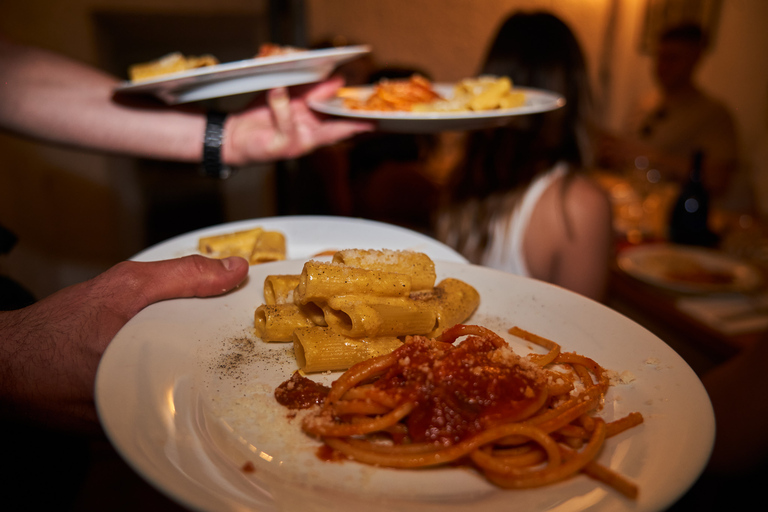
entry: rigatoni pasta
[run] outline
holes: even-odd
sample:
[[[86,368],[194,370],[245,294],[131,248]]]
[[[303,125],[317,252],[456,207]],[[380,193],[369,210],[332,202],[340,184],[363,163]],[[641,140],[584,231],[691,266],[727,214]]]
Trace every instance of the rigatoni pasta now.
[[[253,265],[266,262],[284,260],[286,255],[286,244],[284,235],[280,232],[276,231],[263,231],[256,239],[249,257],[249,263]]]
[[[448,278],[435,285],[436,275],[434,263],[426,254],[408,251],[350,249],[336,252],[330,262],[311,260],[305,263],[300,275],[269,275],[264,282],[265,303],[256,309],[254,323],[256,334],[267,342],[292,342],[300,370],[308,372],[345,370],[357,362],[395,350],[408,335],[437,336],[447,328],[467,320],[479,304],[479,295],[473,287],[457,279]]]
[[[359,362],[381,355],[388,354],[403,344],[398,337],[358,338],[350,338],[335,332],[332,328],[314,326],[297,328],[293,334],[294,349],[298,366],[306,373],[344,370]]]
[[[479,305],[481,297],[475,288],[460,280],[452,278],[446,278],[437,285],[433,294],[427,300],[436,312],[436,321],[433,329],[427,336],[432,337],[439,336],[444,330],[464,321],[470,316]]]
[[[345,295],[328,298],[323,308],[325,319],[329,326],[339,333],[350,337],[373,336],[403,336],[411,334],[423,334],[431,332],[435,327],[437,318],[436,309],[433,305],[427,302],[414,300],[408,297],[370,297],[355,295]]]
[[[259,227],[230,233],[201,237],[198,242],[198,249],[200,253],[213,258],[224,258],[232,256],[237,256],[247,259],[251,265],[273,261],[285,260],[286,256],[286,242],[283,233],[276,231],[269,231]]]
[[[263,304],[257,308],[254,314],[254,325],[256,334],[264,341],[269,342],[285,342],[292,341],[293,332],[297,327],[310,326],[315,325],[305,313],[295,304],[279,304],[271,305]]]
[[[403,274],[411,276],[411,290],[415,291],[432,289],[435,285],[436,277],[434,262],[424,253],[410,251],[349,249],[336,252],[333,257],[333,262],[348,266],[372,270],[379,270]]]
[[[198,244],[198,250],[203,254],[215,257],[225,258],[231,256],[239,256],[249,259],[255,243],[257,239],[264,230],[257,226],[256,228],[218,235],[214,235],[200,238]]]
[[[300,279],[300,275],[270,275],[266,277],[264,285],[264,293],[265,303],[269,305],[281,304],[294,302],[294,291],[298,284]]]
[[[352,294],[370,296],[389,297],[406,296],[410,293],[412,280],[410,276],[404,274],[346,266],[341,264],[321,262],[312,260],[305,263],[298,286],[295,291],[295,300],[300,303],[324,301],[328,298],[339,295]]]

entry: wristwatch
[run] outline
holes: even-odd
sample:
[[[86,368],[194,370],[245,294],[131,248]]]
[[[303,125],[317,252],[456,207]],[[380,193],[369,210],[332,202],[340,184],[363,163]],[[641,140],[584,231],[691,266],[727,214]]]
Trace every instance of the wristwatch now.
[[[235,172],[232,168],[224,164],[221,159],[221,149],[224,137],[224,125],[227,114],[216,111],[209,111],[206,116],[206,124],[204,138],[203,150],[202,173],[206,176],[219,179],[227,179]]]

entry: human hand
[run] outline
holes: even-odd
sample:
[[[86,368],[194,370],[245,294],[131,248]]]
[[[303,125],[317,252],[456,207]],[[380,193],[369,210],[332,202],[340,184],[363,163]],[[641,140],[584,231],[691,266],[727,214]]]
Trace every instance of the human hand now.
[[[248,261],[236,257],[218,260],[193,255],[184,258],[155,262],[122,262],[93,279],[64,289],[26,308],[0,314],[0,411],[53,426],[80,431],[97,431],[98,422],[93,401],[94,379],[100,359],[107,346],[120,329],[144,307],[161,300],[183,297],[204,297],[222,294],[240,284],[248,273]]]
[[[371,123],[328,118],[311,110],[306,102],[313,100],[319,100],[332,97],[343,83],[341,78],[333,78],[309,87],[296,88],[291,98],[286,88],[278,88],[270,90],[253,105],[244,111],[229,115],[226,122],[224,144],[222,148],[222,159],[226,164],[236,166],[249,163],[298,157],[320,146],[329,145],[347,138],[358,133],[370,131],[374,128]]]

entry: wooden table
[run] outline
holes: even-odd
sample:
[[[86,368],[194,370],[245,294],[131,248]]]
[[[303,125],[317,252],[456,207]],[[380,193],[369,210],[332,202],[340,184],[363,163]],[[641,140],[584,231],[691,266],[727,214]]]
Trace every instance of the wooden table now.
[[[641,281],[625,273],[614,264],[611,269],[607,305],[636,321],[661,338],[680,354],[698,374],[702,374],[712,367],[726,360],[744,348],[758,341],[764,333],[757,332],[729,335],[720,332],[677,308],[676,303],[684,294],[664,289]]]
[[[729,358],[742,349],[756,342],[763,334],[758,332],[734,335],[727,335],[676,308],[676,303],[684,294],[664,289],[641,281],[623,272],[614,262],[610,271],[608,296],[606,304],[641,324],[666,342],[688,361],[697,373],[701,373]],[[664,242],[666,238],[666,225],[670,207],[677,194],[677,187],[672,184],[659,184],[649,193],[638,193],[635,189],[636,180],[632,181],[624,174],[596,168],[590,174],[610,197],[613,209],[617,253],[623,249],[638,244]],[[742,216],[733,212],[710,211],[711,219],[720,233],[736,233]],[[768,225],[761,227],[757,221],[750,229],[743,229],[742,238],[764,237],[768,243]],[[761,266],[768,275],[768,260]]]

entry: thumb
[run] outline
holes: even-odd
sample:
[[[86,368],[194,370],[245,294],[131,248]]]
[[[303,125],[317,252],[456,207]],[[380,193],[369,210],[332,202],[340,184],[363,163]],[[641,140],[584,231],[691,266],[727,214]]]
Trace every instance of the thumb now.
[[[185,297],[204,297],[222,294],[239,285],[247,276],[249,265],[245,258],[233,257],[222,259],[213,259],[198,255],[193,255],[180,258],[154,262],[130,262],[137,266],[132,269],[134,284],[143,294],[147,305],[162,300]]]

